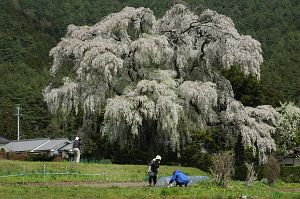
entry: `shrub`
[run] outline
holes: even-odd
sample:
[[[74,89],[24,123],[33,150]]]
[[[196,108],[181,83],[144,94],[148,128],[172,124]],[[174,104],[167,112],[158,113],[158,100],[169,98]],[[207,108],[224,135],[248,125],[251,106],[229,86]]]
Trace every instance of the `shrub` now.
[[[203,171],[208,172],[212,165],[212,155],[208,153],[205,153],[201,152],[201,147],[198,145],[192,143],[192,144],[187,145],[185,149],[182,151],[180,159],[180,163],[184,166],[189,166],[196,167]]]
[[[218,184],[223,186],[226,187],[231,179],[234,173],[234,156],[232,151],[223,151],[214,156],[213,155],[212,161],[213,165],[211,169],[211,172],[215,179],[215,180]]]
[[[50,156],[50,155],[46,153],[32,154],[29,153],[24,160],[29,161],[53,161],[54,157],[55,158],[54,156]]]
[[[216,130],[217,129],[212,129],[205,131],[204,131],[200,129],[192,129],[190,130],[191,136],[191,142],[185,145],[185,146],[181,152],[181,156],[179,160],[182,165],[196,167],[202,170],[202,171],[209,172],[212,165],[212,153],[220,150],[221,144],[217,138],[221,133]],[[205,153],[203,149],[207,151]]]
[[[285,181],[283,182],[296,183],[300,183],[300,166],[294,167],[287,166],[285,167],[281,167],[280,176],[281,180]]]
[[[278,178],[280,174],[280,165],[276,158],[272,156],[269,156],[268,160],[264,168],[264,178],[266,178],[267,179],[269,184],[273,184]]]
[[[196,167],[203,171],[208,172],[209,172],[209,170],[212,165],[212,156],[209,154],[208,153],[204,154],[203,153],[201,154],[197,153],[199,154],[195,155],[196,161]]]

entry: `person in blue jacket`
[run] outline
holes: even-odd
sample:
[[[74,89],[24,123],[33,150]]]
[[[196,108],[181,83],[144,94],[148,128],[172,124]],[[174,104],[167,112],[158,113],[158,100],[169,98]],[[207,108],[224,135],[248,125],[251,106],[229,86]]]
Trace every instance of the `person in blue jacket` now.
[[[189,182],[189,180],[188,176],[183,173],[179,170],[175,170],[173,173],[173,175],[170,180],[169,182],[169,186],[168,187],[172,184],[171,183],[175,181],[176,182],[176,186],[178,186],[182,187],[184,184],[185,188]]]

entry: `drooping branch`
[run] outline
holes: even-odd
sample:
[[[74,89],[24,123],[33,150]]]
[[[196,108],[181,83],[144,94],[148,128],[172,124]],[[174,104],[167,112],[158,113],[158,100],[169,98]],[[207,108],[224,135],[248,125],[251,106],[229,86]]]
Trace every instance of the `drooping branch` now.
[[[204,131],[213,126],[222,131],[228,138],[228,143],[234,146],[236,137],[241,136],[243,145],[252,148],[254,155],[258,154],[260,161],[264,162],[267,154],[271,151],[277,149],[272,136],[278,126],[278,112],[271,107],[265,106],[255,108],[245,107],[240,103],[233,99],[233,92],[229,81],[220,76],[219,71],[223,69],[230,69],[232,65],[238,64],[245,75],[253,75],[260,79],[260,65],[263,61],[260,43],[249,36],[239,35],[231,19],[212,10],[205,10],[199,17],[182,5],[178,4],[173,7],[161,18],[156,20],[151,10],[146,8],[136,8],[126,7],[120,12],[111,14],[92,26],[81,26],[69,25],[66,36],[49,52],[53,59],[53,64],[50,71],[53,77],[57,77],[64,69],[65,60],[71,60],[75,77],[63,79],[64,84],[59,87],[54,87],[51,83],[44,91],[44,98],[53,113],[61,109],[67,115],[73,109],[77,110],[80,108],[84,110],[84,127],[93,122],[93,117],[105,112],[103,124],[99,124],[104,134],[108,135],[111,140],[119,140],[121,146],[133,145],[133,139],[144,134],[142,124],[148,121],[155,121],[155,139],[166,141],[173,151],[180,150],[182,133],[178,129],[186,129],[188,135],[189,129],[182,126],[181,119]]]

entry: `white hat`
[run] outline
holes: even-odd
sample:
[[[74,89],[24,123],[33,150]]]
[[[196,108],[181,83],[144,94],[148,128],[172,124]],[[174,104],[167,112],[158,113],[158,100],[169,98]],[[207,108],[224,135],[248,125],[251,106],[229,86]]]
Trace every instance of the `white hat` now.
[[[75,140],[79,140],[79,139],[78,135],[75,139]]]
[[[155,160],[161,160],[162,159],[160,155],[157,155],[155,158]]]

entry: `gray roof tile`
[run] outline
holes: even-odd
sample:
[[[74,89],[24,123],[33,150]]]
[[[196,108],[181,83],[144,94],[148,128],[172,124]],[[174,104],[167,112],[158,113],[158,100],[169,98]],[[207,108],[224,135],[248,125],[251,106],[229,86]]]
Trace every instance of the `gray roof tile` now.
[[[9,140],[1,136],[0,137],[0,143],[6,143],[11,142]]]
[[[6,145],[5,146],[6,149],[11,152],[18,152],[27,151],[31,151],[35,148],[45,143],[51,139],[47,138],[42,138],[40,139],[35,139],[21,140],[17,141],[17,140],[12,141]]]
[[[68,140],[64,138],[60,139],[55,139],[49,140],[49,141],[34,149],[34,151],[48,151],[61,148],[62,147],[67,144],[67,142]]]
[[[72,149],[73,149],[73,142],[70,143],[63,147],[58,150],[60,151],[68,151]]]

